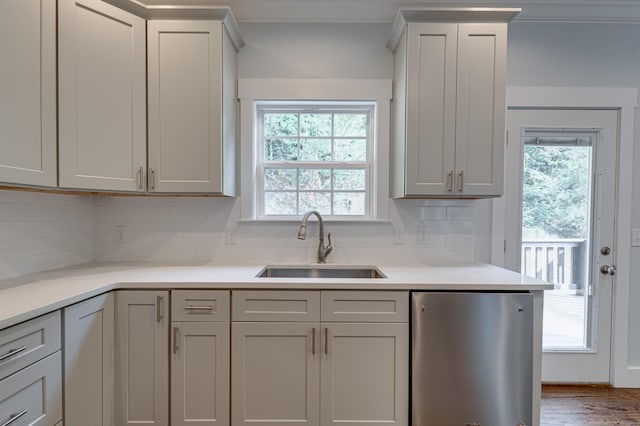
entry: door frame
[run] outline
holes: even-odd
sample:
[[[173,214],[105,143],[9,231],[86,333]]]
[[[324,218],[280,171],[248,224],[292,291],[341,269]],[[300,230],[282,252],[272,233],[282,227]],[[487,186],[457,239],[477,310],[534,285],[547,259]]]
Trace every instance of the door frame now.
[[[631,255],[631,225],[634,130],[638,95],[638,88],[575,87],[507,87],[507,108],[532,108],[614,109],[619,111],[619,141],[618,164],[616,177],[617,189],[615,228],[614,232],[617,274],[613,292],[610,376],[613,387],[640,387],[640,366],[629,366],[629,300]],[[491,258],[494,265],[503,266],[505,258],[505,245],[508,240],[505,230],[506,208],[504,197],[493,199],[492,206],[492,239]]]

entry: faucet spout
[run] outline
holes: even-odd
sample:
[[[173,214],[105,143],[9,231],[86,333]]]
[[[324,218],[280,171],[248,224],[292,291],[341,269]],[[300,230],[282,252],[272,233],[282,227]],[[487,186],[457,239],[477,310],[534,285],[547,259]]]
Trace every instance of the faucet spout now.
[[[307,223],[311,215],[315,215],[319,222],[319,242],[317,258],[317,263],[326,263],[326,258],[333,249],[331,242],[331,234],[328,235],[329,243],[325,248],[324,239],[324,223],[322,217],[318,211],[313,210],[306,213],[303,217],[298,233],[297,238],[302,240],[306,240],[306,229]]]

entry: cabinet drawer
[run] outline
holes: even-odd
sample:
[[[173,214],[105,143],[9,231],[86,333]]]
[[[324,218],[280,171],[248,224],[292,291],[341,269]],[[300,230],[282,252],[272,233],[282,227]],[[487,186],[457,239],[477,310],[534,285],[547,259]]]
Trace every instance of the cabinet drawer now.
[[[230,315],[230,297],[228,291],[203,290],[176,290],[171,292],[171,321],[229,321]]]
[[[29,365],[53,353],[61,348],[61,320],[60,311],[51,313],[8,328],[0,331],[0,380]]]
[[[15,420],[15,425],[35,425],[48,426],[55,425],[62,420],[62,394],[61,371],[61,352],[56,353],[0,381],[0,424],[4,424],[14,418]]]
[[[410,293],[403,291],[322,291],[322,321],[335,322],[408,322],[409,317],[408,302]]]
[[[318,322],[320,318],[320,291],[283,291],[272,290],[268,291],[233,291],[232,300],[233,305],[232,314],[233,321],[266,321],[289,322]]]

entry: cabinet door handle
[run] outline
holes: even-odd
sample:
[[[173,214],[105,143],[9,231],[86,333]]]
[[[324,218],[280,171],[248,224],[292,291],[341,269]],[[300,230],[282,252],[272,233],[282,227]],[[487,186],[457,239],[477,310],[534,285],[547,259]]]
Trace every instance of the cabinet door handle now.
[[[448,173],[447,180],[447,191],[450,193],[454,192],[453,191],[453,171],[451,171]]]
[[[163,318],[163,297],[159,295],[157,296],[156,305],[156,321],[160,323]]]
[[[461,193],[463,192],[464,178],[463,170],[458,173],[458,187],[457,191]]]
[[[173,330],[173,341],[174,339],[173,346],[173,353],[175,354],[178,352],[179,348],[179,327],[174,327]]]
[[[155,171],[153,168],[149,168],[149,185],[151,190],[155,190]]]
[[[315,355],[316,353],[316,330],[314,326],[312,329],[312,355]]]
[[[1,426],[8,426],[15,422],[22,417],[27,414],[28,410],[24,409],[26,410],[24,410],[17,414],[12,414],[9,419],[0,425]]]
[[[141,165],[138,170],[137,176],[138,184],[138,189],[141,190],[143,189],[143,168]]]
[[[324,345],[324,351],[325,355],[328,355],[328,328],[325,327]]]
[[[26,346],[22,346],[22,347],[15,349],[11,350],[5,354],[1,356],[0,357],[0,362],[3,361],[7,360],[20,353],[26,350]]]

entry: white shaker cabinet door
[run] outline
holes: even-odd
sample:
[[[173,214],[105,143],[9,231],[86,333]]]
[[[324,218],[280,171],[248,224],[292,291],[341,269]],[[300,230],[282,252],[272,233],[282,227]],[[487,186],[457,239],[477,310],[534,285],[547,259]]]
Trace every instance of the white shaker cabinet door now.
[[[171,426],[186,426],[192,424],[203,426],[229,426],[230,350],[230,326],[228,322],[172,322],[171,386]]]
[[[319,424],[319,376],[320,370],[319,325],[315,323],[263,323],[232,323],[232,426],[261,425],[314,426]]]
[[[406,37],[407,90],[406,95],[406,186],[406,195],[451,195],[454,169],[456,117],[456,77],[457,24],[417,23],[409,26]]]
[[[236,50],[221,21],[176,21],[150,20],[148,24],[149,134],[149,191],[168,192],[221,193],[234,196],[235,150],[235,109],[237,104],[235,90]]]
[[[484,196],[501,195],[503,191],[506,101],[505,95],[506,85],[507,23],[480,23],[478,24],[459,24],[458,35],[456,139],[455,194],[466,196]]]
[[[65,423],[69,426],[100,425],[109,426],[114,424],[114,352],[115,325],[114,321],[115,309],[113,293],[106,293],[64,309],[64,357]]]
[[[127,290],[116,292],[116,424],[120,426],[139,424],[158,426],[165,426],[169,424],[168,413],[169,397],[168,310],[169,302],[168,291]]]
[[[99,0],[58,0],[59,121],[59,186],[63,187],[102,190],[141,191],[145,189],[143,176],[146,169],[146,79],[145,20]]]
[[[0,68],[0,140],[0,182],[42,186],[57,186],[56,161],[56,21],[55,1],[47,0],[1,0],[0,5],[0,56],[2,64]]]
[[[357,424],[363,426],[376,426],[381,424],[403,426],[408,424],[408,379],[409,375],[408,334],[408,323],[322,323],[322,329],[321,406],[321,426]]]

